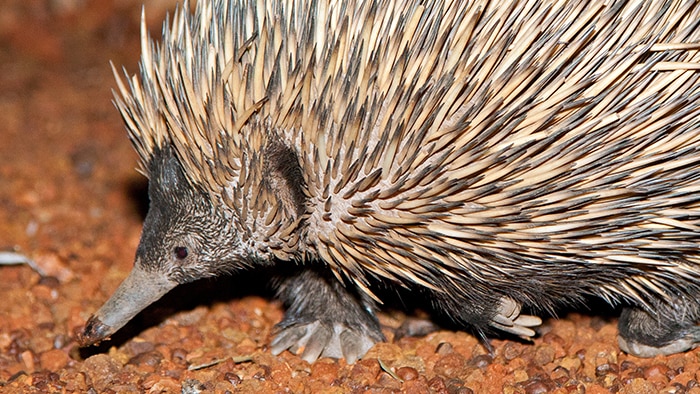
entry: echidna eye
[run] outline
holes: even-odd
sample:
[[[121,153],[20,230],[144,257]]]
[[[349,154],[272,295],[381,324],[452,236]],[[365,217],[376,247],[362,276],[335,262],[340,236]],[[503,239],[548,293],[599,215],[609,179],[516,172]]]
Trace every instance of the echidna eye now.
[[[186,258],[188,255],[188,251],[186,247],[178,246],[177,245],[174,250],[176,258],[181,260]]]

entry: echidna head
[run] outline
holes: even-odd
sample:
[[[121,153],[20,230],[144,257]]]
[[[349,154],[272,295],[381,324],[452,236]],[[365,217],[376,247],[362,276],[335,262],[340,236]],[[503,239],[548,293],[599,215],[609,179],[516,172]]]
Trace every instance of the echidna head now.
[[[210,276],[214,276],[239,264],[244,264],[247,254],[241,242],[233,220],[219,207],[215,207],[206,193],[191,185],[184,173],[181,165],[171,149],[167,147],[155,152],[149,164],[149,190],[150,206],[145,221],[140,243],[136,253],[136,265],[149,272],[158,273],[169,281],[179,284]]]
[[[84,345],[101,341],[123,326],[138,313],[177,285],[242,267],[249,257],[230,218],[212,204],[207,194],[192,186],[186,178],[180,163],[170,148],[156,150],[148,165],[150,208],[145,220],[140,243],[137,250],[134,266],[130,274],[98,312],[91,317],[79,339]]]

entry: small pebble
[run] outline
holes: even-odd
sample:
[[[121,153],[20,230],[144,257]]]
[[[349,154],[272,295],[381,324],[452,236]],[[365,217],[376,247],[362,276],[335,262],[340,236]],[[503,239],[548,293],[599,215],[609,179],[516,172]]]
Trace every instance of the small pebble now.
[[[569,371],[565,368],[561,366],[556,366],[558,367],[555,367],[550,376],[553,380],[562,379],[562,378],[567,379],[570,377]]]
[[[140,366],[147,366],[155,368],[162,362],[163,356],[160,352],[156,351],[147,352],[141,353],[129,359],[128,364]]]
[[[510,361],[517,358],[522,354],[522,350],[520,345],[515,343],[511,341],[506,343],[503,347],[502,353],[505,360]]]
[[[404,381],[409,381],[417,379],[419,375],[417,371],[413,368],[411,367],[401,367],[396,370],[396,374],[398,377]]]
[[[436,353],[440,355],[447,355],[453,353],[454,353],[454,349],[452,345],[448,342],[441,342],[437,347],[436,349]]]
[[[66,352],[62,350],[58,349],[52,349],[42,353],[39,358],[40,364],[43,369],[51,371],[57,371],[65,366],[70,362],[70,358]]]
[[[39,280],[37,284],[40,285],[46,286],[50,288],[56,288],[60,285],[60,281],[56,277],[52,276],[42,276]]]
[[[656,364],[649,367],[643,369],[643,375],[644,379],[650,382],[654,383],[665,384],[670,381],[668,374],[674,372],[665,365],[660,364]]]
[[[396,379],[387,373],[382,371],[373,386],[378,387],[383,389],[396,390],[401,390],[401,382]]]
[[[484,354],[482,355],[478,355],[472,358],[469,362],[470,365],[479,368],[485,368],[493,362],[493,358],[489,355]]]
[[[144,389],[148,390],[149,393],[175,393],[182,392],[182,386],[177,379],[170,377],[161,376],[156,374],[151,374],[143,381],[142,385]]]
[[[446,393],[447,391],[447,387],[446,387],[444,379],[438,376],[434,376],[428,383],[429,386],[432,391],[432,392],[439,393]]]
[[[124,347],[125,351],[129,354],[133,356],[137,356],[141,354],[153,351],[156,348],[152,342],[141,340],[136,340],[136,339],[126,343]]]
[[[208,389],[203,383],[195,379],[186,379],[182,384],[181,394],[198,394],[203,392]]]
[[[598,365],[595,369],[595,373],[597,377],[601,377],[606,375],[609,374],[617,374],[619,370],[619,368],[614,364],[610,364],[606,363],[604,364]]]
[[[520,369],[513,371],[513,377],[515,382],[523,382],[528,380],[529,376],[527,372],[521,369]]]
[[[524,385],[525,392],[528,394],[540,394],[547,393],[551,391],[549,387],[545,384],[539,380],[535,380],[530,382],[526,382]]]
[[[560,362],[561,367],[565,368],[570,371],[574,371],[572,372],[578,371],[582,364],[580,359],[578,357],[572,356],[568,356],[563,358]]]
[[[32,351],[30,350],[25,350],[20,354],[20,358],[25,367],[29,372],[33,372],[35,369],[34,355]]]
[[[555,350],[552,346],[544,345],[538,347],[535,353],[533,361],[536,364],[534,365],[543,366],[550,363],[554,360]]]
[[[452,353],[440,358],[436,363],[433,370],[438,375],[449,378],[457,377],[466,375],[468,369],[470,368],[465,357],[457,353]]]
[[[621,392],[627,394],[657,394],[658,390],[652,383],[640,378],[634,379],[627,385],[625,385]]]
[[[176,348],[172,350],[171,355],[171,362],[172,360],[175,364],[182,365],[187,365],[187,358],[188,354],[187,351],[181,348]]]
[[[451,394],[473,394],[473,391],[469,388],[464,386],[464,382],[460,379],[453,378],[445,381],[447,392]]]
[[[224,374],[224,379],[231,383],[234,387],[238,386],[242,381],[241,377],[236,374],[231,372],[228,372]]]
[[[118,376],[122,369],[122,365],[114,359],[105,354],[97,354],[86,359],[81,366],[81,371],[87,374],[94,388],[98,392],[103,392],[108,388],[112,386],[114,382],[118,381]]]

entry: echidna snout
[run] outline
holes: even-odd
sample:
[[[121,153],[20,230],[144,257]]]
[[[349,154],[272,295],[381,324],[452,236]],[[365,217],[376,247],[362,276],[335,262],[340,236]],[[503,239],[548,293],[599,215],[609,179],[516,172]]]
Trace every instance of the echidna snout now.
[[[154,45],[142,27],[142,57],[139,76],[117,76],[116,102],[149,182],[150,205],[133,273],[89,322],[81,338],[87,344],[109,335],[177,283],[263,265],[279,267],[279,296],[288,308],[270,348],[275,354],[291,349],[309,362],[321,357],[344,357],[351,363],[384,337],[374,313],[381,300],[375,288],[399,287],[420,292],[437,311],[482,335],[497,330],[530,339],[541,321],[530,315],[597,297],[626,308],[619,321],[621,349],[641,357],[684,351],[700,344],[700,162],[700,2],[485,1],[219,0],[199,2],[193,15],[181,8],[164,28],[162,44]]]

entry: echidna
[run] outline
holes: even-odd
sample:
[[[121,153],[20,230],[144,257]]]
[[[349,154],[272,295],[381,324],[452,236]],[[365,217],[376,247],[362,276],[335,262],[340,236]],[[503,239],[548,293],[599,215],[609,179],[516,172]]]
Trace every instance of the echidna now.
[[[700,221],[700,4],[696,1],[612,1],[273,0],[201,0],[191,14],[187,2],[164,27],[162,44],[154,45],[143,26],[140,76],[119,80],[116,101],[148,179],[151,202],[133,270],[106,304],[89,320],[79,340],[86,345],[108,337],[141,310],[180,283],[273,263],[299,270],[280,285],[279,296],[289,307],[272,346],[273,353],[303,349],[303,358],[312,361],[323,355],[355,361],[383,336],[374,313],[377,283],[422,291],[438,311],[482,334],[495,329],[530,338],[540,319],[520,313],[523,306],[537,313],[597,296],[610,303],[626,305],[619,324],[621,349],[638,356],[675,353],[700,344]]]

